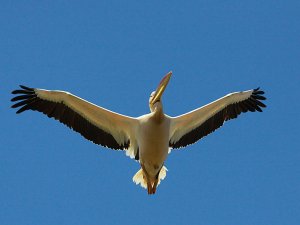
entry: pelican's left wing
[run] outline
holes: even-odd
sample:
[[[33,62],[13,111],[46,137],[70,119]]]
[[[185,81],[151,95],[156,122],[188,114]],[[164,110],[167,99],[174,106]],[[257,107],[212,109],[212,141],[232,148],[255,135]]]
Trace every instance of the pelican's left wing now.
[[[229,94],[211,103],[190,112],[177,117],[171,117],[170,136],[169,146],[172,148],[180,148],[194,143],[205,136],[211,133],[217,129],[222,126],[225,121],[236,118],[239,114],[250,111],[253,112],[257,111],[262,112],[261,107],[265,107],[267,106],[260,101],[267,99],[262,95],[265,93],[258,88],[256,89],[241,92],[237,92]]]
[[[34,88],[30,88],[20,85],[22,89],[13,91],[12,94],[19,94],[11,100],[13,101],[19,101],[11,107],[16,108],[21,107],[16,113],[20,113],[26,110],[35,110],[44,113],[49,117],[57,120],[78,132],[87,139],[102,146],[114,149],[128,149],[130,143],[134,137],[136,128],[138,123],[136,119],[113,112],[93,104],[70,93],[62,91],[53,91]]]

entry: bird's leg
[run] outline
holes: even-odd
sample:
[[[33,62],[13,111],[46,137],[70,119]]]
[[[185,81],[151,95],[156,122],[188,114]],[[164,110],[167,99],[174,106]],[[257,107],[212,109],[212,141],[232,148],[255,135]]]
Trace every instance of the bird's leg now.
[[[158,179],[156,179],[153,185],[152,190],[152,194],[155,194],[158,182]]]
[[[147,188],[148,194],[152,194],[152,190],[151,181],[150,183],[148,178],[147,180]]]
[[[153,194],[155,194],[157,186],[159,180],[159,176],[160,172],[161,169],[160,169],[155,178],[155,181],[153,185],[153,189],[152,190]]]
[[[143,164],[141,164],[141,166],[143,170],[143,175],[145,176],[144,179],[146,177],[147,184],[147,188],[148,194],[152,194],[152,186],[150,181],[149,176]]]

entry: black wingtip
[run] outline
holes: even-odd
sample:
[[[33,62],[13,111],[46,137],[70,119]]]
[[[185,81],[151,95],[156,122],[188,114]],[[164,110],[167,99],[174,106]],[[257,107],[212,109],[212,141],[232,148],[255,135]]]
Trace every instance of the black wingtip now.
[[[34,94],[34,93],[33,89],[32,91],[26,90],[22,90],[18,89],[20,90],[15,90],[10,93],[13,94]]]
[[[256,108],[256,111],[261,112],[262,112],[261,106],[263,108],[267,107],[266,106],[266,105],[260,101],[263,101],[267,99],[264,95],[265,93],[262,89],[261,91],[259,86],[258,88],[253,89],[253,91],[251,97],[251,101],[256,104],[258,108]]]
[[[258,91],[253,92],[257,95],[261,95],[265,94],[265,92],[260,90]]]
[[[16,113],[18,114],[28,109],[29,109],[29,105],[33,102],[36,101],[37,97],[33,88],[28,87],[24,85],[19,85],[20,89],[14,90],[11,93],[15,95],[17,95],[11,99],[11,102],[15,102],[16,103],[12,105],[11,108],[16,108],[21,107]]]
[[[26,95],[19,95],[11,99],[12,102],[15,102],[16,101],[28,99],[34,97],[34,94],[28,94]]]
[[[19,85],[22,89],[30,91],[34,91],[34,89],[26,86],[24,85]]]
[[[19,85],[19,86],[21,89],[14,90],[10,93],[13,94],[33,94],[34,92],[34,88],[31,88],[23,85]]]

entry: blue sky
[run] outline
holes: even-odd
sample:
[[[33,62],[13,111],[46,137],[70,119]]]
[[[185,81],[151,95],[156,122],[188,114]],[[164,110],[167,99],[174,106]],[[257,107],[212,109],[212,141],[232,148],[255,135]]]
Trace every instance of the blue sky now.
[[[300,224],[300,167],[299,138],[300,30],[300,1],[283,0],[247,1],[230,0],[222,1],[58,1],[2,1],[0,9],[0,75],[2,131],[0,138],[0,225],[107,224],[160,224],[263,225]],[[173,76],[164,96],[164,108],[166,113],[173,116],[187,112],[231,92],[261,87],[266,92],[268,108],[262,113],[249,113],[227,123],[219,130],[184,150],[172,152],[166,162],[169,172],[154,196],[148,196],[145,190],[132,183],[132,177],[139,168],[139,164],[130,159],[122,152],[112,151],[93,144],[59,123],[35,112],[27,112],[17,116],[10,107],[11,91],[21,84],[40,88],[65,90],[114,111],[131,116],[137,116],[148,113],[148,98],[162,77],[172,69]]]

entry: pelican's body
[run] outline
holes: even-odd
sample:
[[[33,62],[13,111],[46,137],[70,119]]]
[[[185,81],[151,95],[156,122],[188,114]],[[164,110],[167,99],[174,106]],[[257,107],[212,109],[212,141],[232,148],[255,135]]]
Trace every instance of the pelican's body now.
[[[159,173],[163,166],[165,159],[167,158],[169,146],[169,137],[170,123],[170,119],[160,112],[154,112],[139,118],[140,127],[139,128],[139,133],[137,134],[137,138],[139,141],[139,157],[142,168],[146,171],[152,185],[156,182],[158,182],[158,177]],[[158,119],[157,116],[158,114],[161,114]]]
[[[139,161],[141,168],[133,177],[133,181],[148,190],[148,194],[155,194],[157,185],[165,178],[167,169],[164,165],[166,159],[171,148],[180,148],[192,144],[217,129],[226,121],[235,118],[242,112],[253,111],[262,111],[260,107],[266,107],[260,100],[265,100],[264,93],[257,88],[249,91],[231,93],[211,103],[185,114],[175,117],[170,117],[164,113],[161,98],[164,91],[171,77],[172,73],[170,72],[163,78],[155,92],[152,93],[149,100],[150,113],[136,118],[131,117],[119,114],[93,104],[67,92],[59,91],[51,91],[42,89],[30,88],[21,85],[22,90],[16,90],[11,93],[16,94],[22,94],[13,98],[12,101],[20,101],[11,107],[22,107],[16,112],[19,113],[29,109],[39,111],[62,122],[74,130],[82,134],[85,138],[103,146],[113,149],[125,150],[127,155]]]

